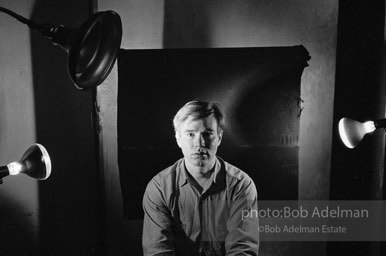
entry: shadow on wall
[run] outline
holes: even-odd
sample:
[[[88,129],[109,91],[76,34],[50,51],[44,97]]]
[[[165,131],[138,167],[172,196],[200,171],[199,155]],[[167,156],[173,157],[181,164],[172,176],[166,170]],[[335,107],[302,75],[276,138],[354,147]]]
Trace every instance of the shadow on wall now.
[[[91,92],[85,92],[77,90],[71,81],[67,71],[67,54],[35,31],[31,31],[31,44],[35,105],[37,141],[45,146],[50,155],[52,162],[52,175],[48,180],[39,183],[40,217],[40,255],[91,255],[96,251],[97,241],[98,220],[97,216],[96,170],[95,141],[90,119],[93,105]],[[32,13],[31,19],[42,24],[47,23],[54,25],[62,24],[67,27],[77,28],[88,16],[89,10],[88,1],[64,1],[38,0],[35,4]]]
[[[24,209],[25,205],[17,204],[14,198],[6,198],[3,193],[0,196],[1,205],[0,203],[0,238],[2,238],[1,251],[1,255],[13,256],[22,255],[28,255],[33,256],[38,254],[35,249],[36,247],[36,242],[37,242],[35,238],[37,233],[38,227],[35,227],[28,223],[30,218],[32,217],[33,212],[20,215],[20,209]]]

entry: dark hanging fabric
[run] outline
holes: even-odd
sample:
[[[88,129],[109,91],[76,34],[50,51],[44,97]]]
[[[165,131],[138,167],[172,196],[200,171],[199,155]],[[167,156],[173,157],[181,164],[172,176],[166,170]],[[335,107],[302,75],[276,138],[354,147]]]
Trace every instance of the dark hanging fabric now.
[[[199,99],[218,102],[223,106],[227,116],[227,125],[222,143],[219,148],[218,155],[248,173],[256,183],[260,200],[296,200],[298,195],[298,154],[299,122],[304,103],[300,96],[301,75],[310,57],[306,49],[302,46],[286,47],[236,48],[174,49],[130,50],[121,50],[118,59],[118,159],[124,210],[124,216],[131,219],[143,217],[142,198],[147,184],[153,176],[183,156],[175,141],[172,119],[177,110],[190,100]]]

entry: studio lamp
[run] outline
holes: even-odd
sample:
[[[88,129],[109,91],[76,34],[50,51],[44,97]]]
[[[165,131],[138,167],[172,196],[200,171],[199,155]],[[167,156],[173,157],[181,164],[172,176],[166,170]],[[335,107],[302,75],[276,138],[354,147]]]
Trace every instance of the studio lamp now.
[[[41,180],[45,180],[50,176],[51,172],[51,161],[47,151],[41,144],[36,143],[29,147],[25,152],[19,161],[15,162],[12,162],[5,166],[0,166],[0,182],[3,177],[10,175],[17,175],[23,173],[35,179]]]
[[[32,29],[38,30],[42,35],[51,40],[53,44],[57,45],[67,52],[68,56],[67,65],[68,63],[68,72],[73,82],[77,88],[85,90],[94,88],[102,83],[106,79],[114,65],[117,57],[121,42],[122,34],[122,23],[119,15],[112,11],[108,11],[98,12],[92,15],[79,27],[75,29],[71,29],[61,26],[55,26],[48,24],[39,24],[31,20],[25,18],[5,8],[0,7],[0,11],[12,16]]]
[[[386,128],[386,119],[379,119],[381,120],[363,122],[363,123],[357,121],[349,118],[342,118],[339,122],[339,133],[342,140],[345,145],[349,148],[353,148],[357,146],[361,141],[365,135],[374,131],[380,128]]]

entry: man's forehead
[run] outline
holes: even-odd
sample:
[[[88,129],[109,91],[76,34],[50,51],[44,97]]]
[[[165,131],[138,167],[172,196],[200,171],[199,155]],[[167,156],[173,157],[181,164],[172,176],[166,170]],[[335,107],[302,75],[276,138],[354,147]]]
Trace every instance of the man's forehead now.
[[[204,128],[207,130],[216,130],[218,127],[217,121],[213,116],[210,116],[203,118],[189,117],[185,120],[182,123],[181,128],[184,130],[188,130],[200,128]]]

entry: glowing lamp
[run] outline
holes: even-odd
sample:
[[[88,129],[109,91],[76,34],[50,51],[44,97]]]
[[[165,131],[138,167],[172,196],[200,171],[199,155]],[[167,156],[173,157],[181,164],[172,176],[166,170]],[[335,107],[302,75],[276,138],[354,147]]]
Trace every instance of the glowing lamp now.
[[[42,25],[27,19],[5,8],[0,7],[0,11],[6,13],[27,25],[32,29],[36,29],[44,36],[52,41],[52,43],[59,46],[68,53],[68,72],[73,82],[78,89],[91,89],[101,84],[106,79],[114,65],[117,57],[121,42],[122,36],[122,23],[119,15],[112,11],[108,11],[98,12],[92,15],[79,27],[75,29],[69,29],[62,26],[53,26],[49,24]]]
[[[346,147],[353,148],[357,146],[362,140],[365,135],[374,131],[379,128],[386,128],[386,119],[379,119],[381,120],[363,122],[363,123],[357,121],[349,118],[342,118],[339,122],[339,133],[342,140]]]
[[[10,175],[17,175],[23,173],[35,179],[41,180],[45,180],[50,176],[51,172],[51,161],[47,151],[42,145],[38,144],[34,144],[28,148],[19,161],[16,162],[12,162],[5,166],[0,166],[0,181],[4,177]]]

